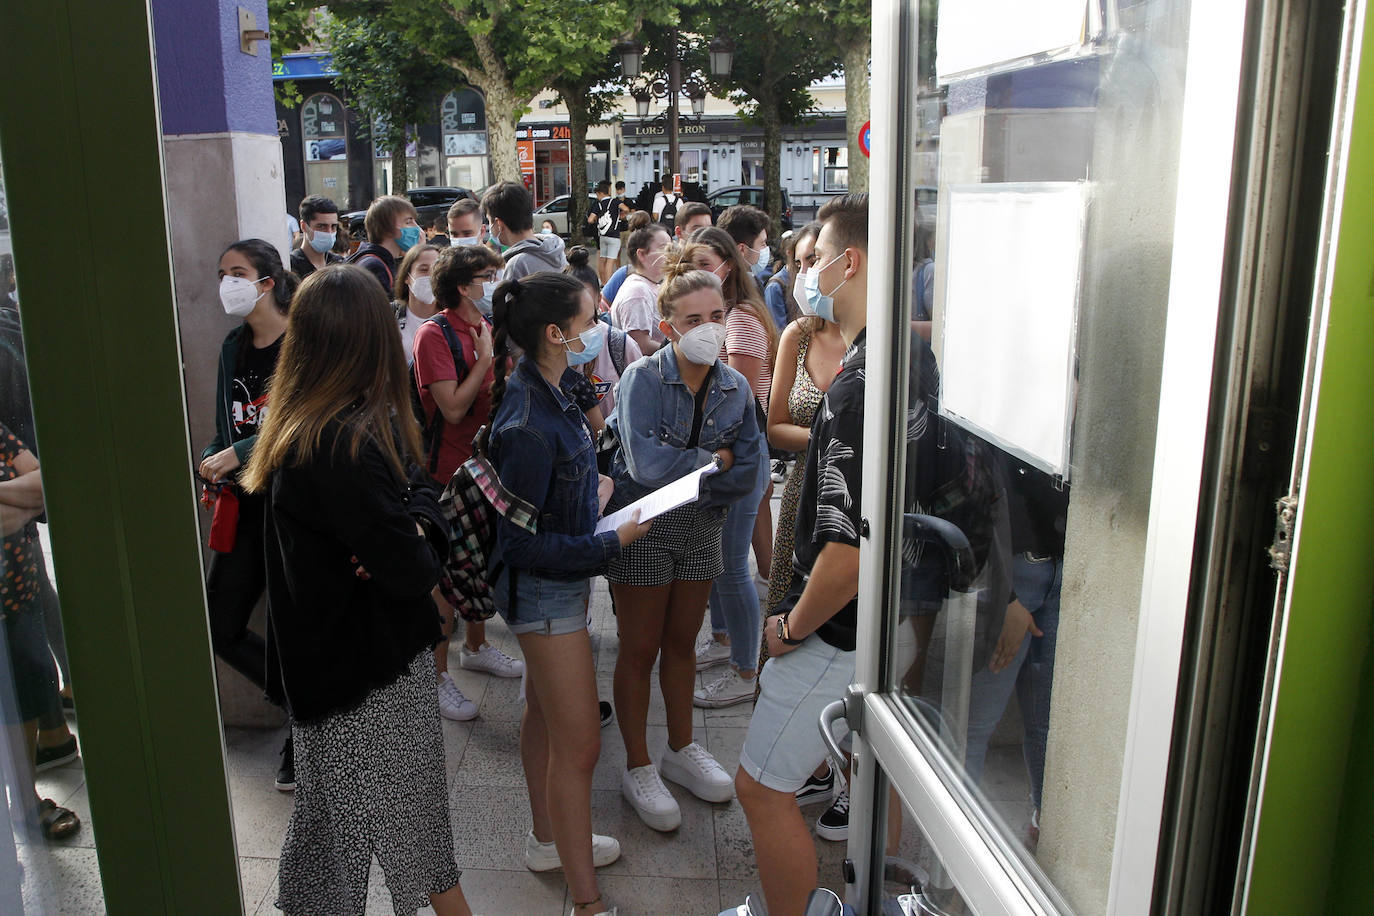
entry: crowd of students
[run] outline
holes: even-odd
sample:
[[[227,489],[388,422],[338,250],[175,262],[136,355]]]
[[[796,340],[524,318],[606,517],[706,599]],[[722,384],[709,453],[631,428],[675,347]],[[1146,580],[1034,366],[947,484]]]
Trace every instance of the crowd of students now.
[[[816,718],[854,677],[867,287],[867,195],[836,197],[786,241],[777,271],[765,214],[747,205],[726,209],[715,226],[705,205],[675,201],[654,219],[598,186],[593,250],[534,230],[530,195],[520,184],[503,183],[449,210],[443,245],[425,241],[414,208],[402,197],[379,197],[366,212],[367,241],[344,260],[333,255],[338,208],[318,197],[301,204],[302,239],[287,271],[271,245],[255,239],[232,244],[220,259],[220,302],[243,321],[221,348],[215,436],[198,471],[217,496],[208,591],[215,650],[291,714],[278,787],[297,791],[282,856],[278,906],[289,912],[361,912],[371,855],[378,857],[398,914],[429,902],[439,914],[468,912],[454,867],[438,718],[472,719],[478,711],[448,676],[448,632],[463,617],[462,667],[524,679],[520,750],[532,817],[524,858],[533,871],[563,868],[576,915],[610,913],[594,871],[620,857],[618,841],[592,832],[591,783],[605,725],[615,717],[626,751],[621,794],[649,828],[674,831],[682,817],[668,781],[711,803],[738,798],[748,818],[769,912],[798,914],[816,880],[816,855],[800,804],[830,799],[819,833],[842,840],[848,816],[842,778],[829,772]],[[496,519],[490,596],[524,657],[514,660],[485,641],[485,625],[441,579],[448,547],[435,496],[473,453],[484,456],[519,510]],[[693,736],[692,707],[756,703],[736,773],[729,773]],[[587,614],[594,577],[608,579],[620,635],[611,709],[597,694]],[[708,467],[698,499],[655,518],[597,532],[598,520],[688,473]],[[931,357],[912,381],[908,460],[914,462],[936,388]],[[649,746],[646,724],[654,664],[667,712],[667,746]],[[769,450],[799,456],[785,487],[774,539]],[[270,614],[266,643],[246,628],[248,612],[265,590]],[[720,666],[726,673],[695,690],[697,672]],[[696,641],[709,607],[710,635]]]

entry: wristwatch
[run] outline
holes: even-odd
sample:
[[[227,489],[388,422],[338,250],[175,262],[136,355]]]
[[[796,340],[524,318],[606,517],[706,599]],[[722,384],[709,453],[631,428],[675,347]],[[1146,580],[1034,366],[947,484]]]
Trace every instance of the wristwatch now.
[[[723,469],[723,459],[719,452],[717,451],[712,453],[712,460],[717,470]]]
[[[790,612],[778,616],[776,632],[777,637],[783,644],[792,646],[801,645],[804,639],[791,639],[788,622]]]

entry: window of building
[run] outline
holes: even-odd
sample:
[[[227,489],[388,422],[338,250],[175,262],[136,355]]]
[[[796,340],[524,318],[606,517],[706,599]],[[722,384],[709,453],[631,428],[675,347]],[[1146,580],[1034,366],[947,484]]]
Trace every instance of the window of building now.
[[[347,110],[337,97],[328,93],[318,93],[307,98],[301,107],[301,135],[304,148],[306,194],[324,196],[346,205],[349,198],[348,175]]]
[[[440,103],[440,122],[443,141],[444,163],[444,183],[450,186],[469,188],[479,188],[488,184],[488,153],[484,98],[475,90],[469,88],[448,93]]]
[[[823,157],[822,180],[822,189],[826,192],[844,192],[848,190],[848,175],[847,168],[848,150],[847,146],[824,147]]]

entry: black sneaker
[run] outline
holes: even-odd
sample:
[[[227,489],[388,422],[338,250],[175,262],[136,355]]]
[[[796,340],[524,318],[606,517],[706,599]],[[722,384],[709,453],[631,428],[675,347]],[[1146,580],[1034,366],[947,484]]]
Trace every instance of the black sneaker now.
[[[834,794],[835,773],[831,768],[824,777],[809,776],[807,781],[795,794],[799,806],[803,807],[824,801],[830,801]]]
[[[614,710],[612,704],[608,701],[600,700],[599,704],[600,724],[602,728],[609,727],[615,720]]]
[[[846,785],[841,785],[836,788],[834,803],[817,819],[815,830],[818,837],[831,841],[844,842],[847,838],[850,801]]]
[[[296,787],[293,746],[292,738],[288,735],[281,751],[282,761],[275,778],[275,787],[281,792],[293,792]]]
[[[48,747],[38,747],[35,752],[35,771],[39,772],[65,764],[77,758],[78,754],[78,745],[75,735],[69,735],[68,740],[60,744]]]

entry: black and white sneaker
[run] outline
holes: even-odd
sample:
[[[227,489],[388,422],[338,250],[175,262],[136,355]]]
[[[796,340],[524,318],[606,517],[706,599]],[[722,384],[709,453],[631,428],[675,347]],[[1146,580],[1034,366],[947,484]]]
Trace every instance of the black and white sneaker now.
[[[780,485],[784,483],[786,479],[787,469],[787,462],[781,459],[771,462],[771,480],[776,485]]]
[[[850,802],[846,785],[841,784],[836,787],[834,802],[817,820],[815,828],[816,835],[823,839],[836,842],[847,841]]]
[[[293,744],[292,738],[289,734],[281,751],[282,761],[275,778],[275,787],[281,792],[293,792],[296,787]]]
[[[796,791],[795,795],[799,806],[803,807],[825,801],[830,801],[834,794],[835,773],[831,768],[824,777],[816,777],[813,773],[801,788]]]
[[[605,728],[614,723],[615,719],[614,709],[611,702],[603,700],[599,700],[599,705],[600,727]]]

